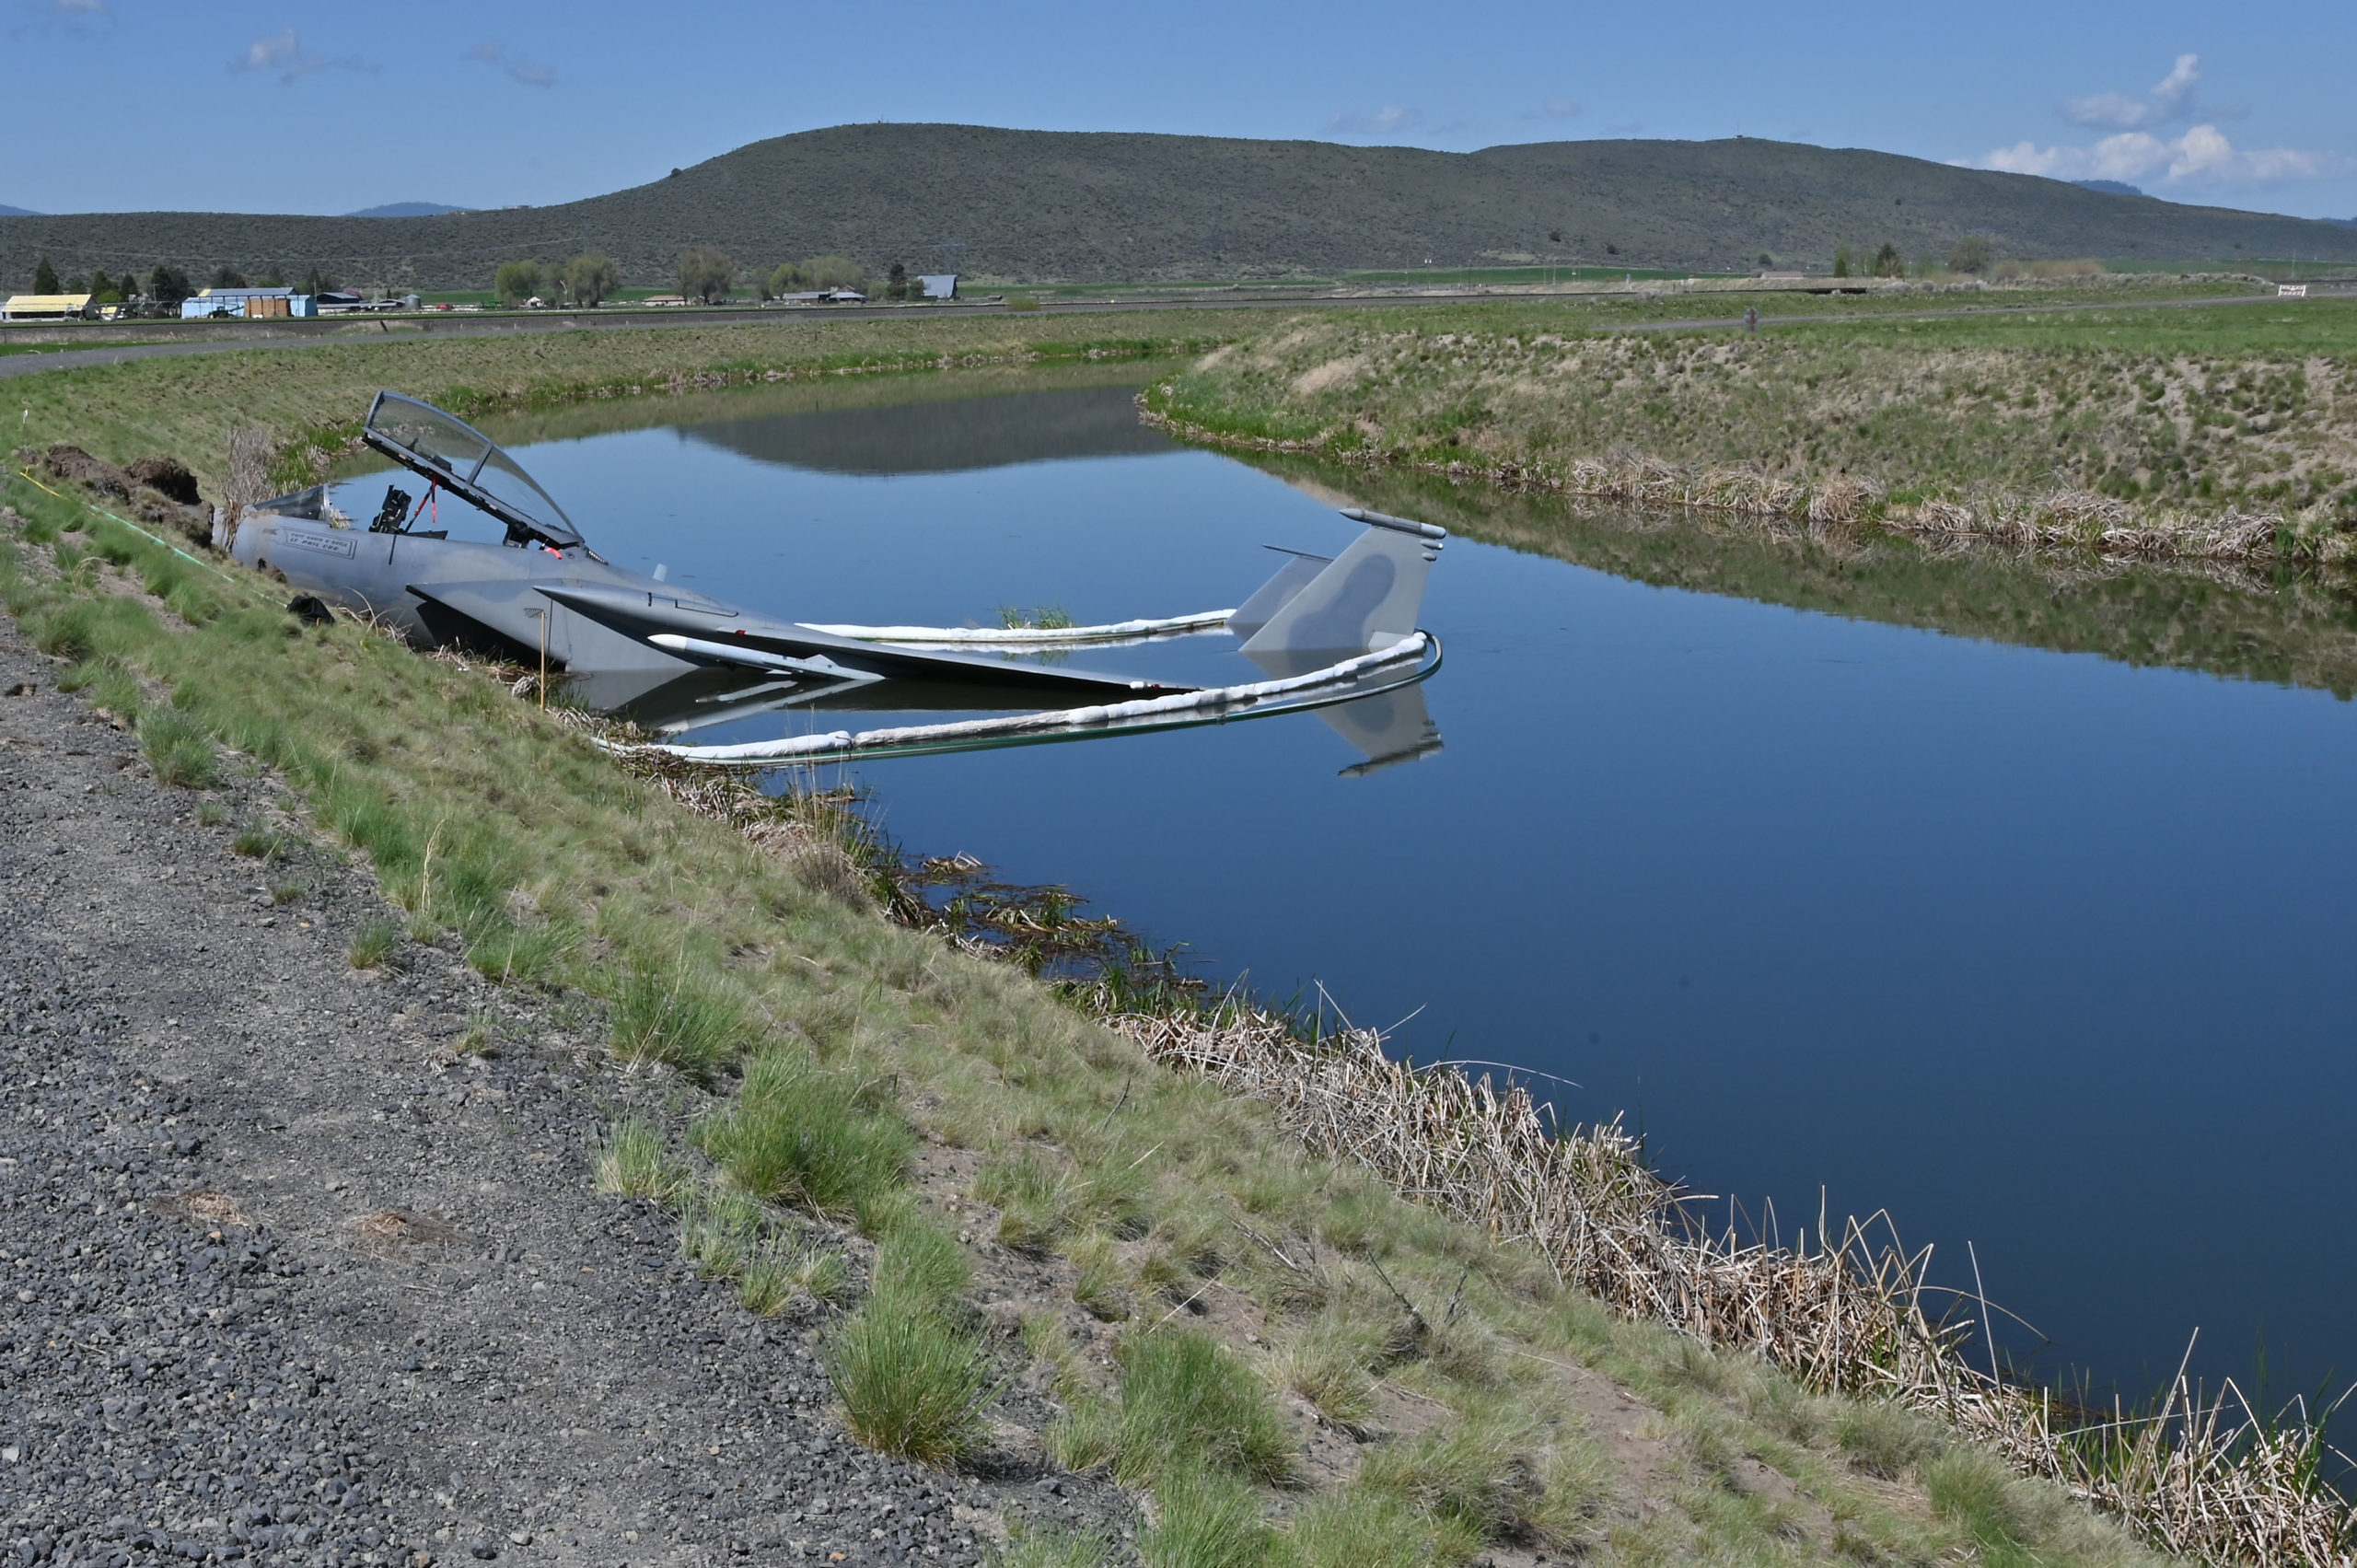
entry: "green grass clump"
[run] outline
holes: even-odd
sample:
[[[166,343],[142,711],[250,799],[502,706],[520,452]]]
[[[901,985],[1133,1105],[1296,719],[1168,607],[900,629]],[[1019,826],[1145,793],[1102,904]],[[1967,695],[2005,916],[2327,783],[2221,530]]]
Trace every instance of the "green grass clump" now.
[[[487,979],[502,983],[546,983],[556,978],[579,945],[580,934],[570,923],[554,921],[520,922],[501,917],[491,922],[469,941],[466,955],[469,965]]]
[[[286,841],[284,834],[261,822],[250,821],[241,826],[232,841],[232,850],[238,855],[269,863],[277,859],[284,853]]]
[[[739,1282],[740,1303],[749,1311],[772,1317],[804,1298],[819,1305],[835,1305],[849,1292],[852,1277],[848,1262],[839,1251],[814,1248],[796,1248],[773,1237],[761,1244],[746,1260]]]
[[[1534,1536],[1562,1548],[1586,1541],[1596,1531],[1596,1522],[1604,1513],[1617,1478],[1611,1457],[1592,1438],[1559,1434],[1555,1446],[1539,1463],[1540,1494],[1527,1511],[1522,1524]]]
[[[1938,1434],[1926,1419],[1901,1406],[1882,1401],[1859,1400],[1841,1411],[1835,1423],[1835,1438],[1853,1467],[1866,1474],[1889,1481],[1909,1473],[1918,1463],[1936,1453],[1941,1445]]]
[[[742,1193],[718,1189],[690,1191],[679,1207],[681,1255],[704,1280],[737,1277],[760,1245],[763,1216],[758,1204]]]
[[[1327,1420],[1347,1431],[1358,1431],[1372,1414],[1374,1385],[1371,1370],[1382,1359],[1390,1335],[1383,1325],[1329,1309],[1306,1322],[1295,1338],[1271,1357],[1271,1379],[1308,1400]]]
[[[1082,1401],[1060,1422],[1051,1438],[1071,1468],[1085,1469],[1109,1462],[1114,1477],[1125,1486],[1155,1485],[1173,1469],[1205,1469],[1271,1484],[1288,1481],[1295,1472],[1292,1439],[1267,1388],[1240,1358],[1207,1334],[1194,1330],[1161,1329],[1130,1337],[1116,1353],[1120,1366],[1118,1415],[1091,1401]]]
[[[1436,1568],[1469,1559],[1483,1544],[1479,1535],[1418,1512],[1390,1494],[1355,1486],[1313,1501],[1294,1519],[1276,1560],[1290,1568]]]
[[[404,937],[404,924],[397,920],[380,917],[365,922],[352,938],[347,949],[350,965],[354,970],[368,970],[382,968],[394,958]]]
[[[1389,1494],[1430,1516],[1457,1525],[1484,1539],[1524,1527],[1543,1492],[1531,1458],[1538,1435],[1530,1423],[1504,1414],[1487,1414],[1449,1424],[1407,1442],[1373,1448],[1362,1468],[1360,1484],[1370,1490]]]
[[[1146,1568],[1258,1568],[1267,1561],[1271,1541],[1252,1488],[1235,1475],[1190,1463],[1167,1471],[1155,1487],[1155,1523],[1140,1537],[1139,1550]]]
[[[211,738],[192,721],[168,707],[149,713],[139,724],[139,737],[143,751],[158,782],[168,786],[199,789],[211,787],[216,781],[215,751]]]
[[[1014,1250],[1042,1257],[1074,1233],[1135,1225],[1144,1204],[1144,1184],[1136,1176],[1134,1157],[1111,1147],[1086,1151],[1095,1156],[1091,1170],[1076,1170],[1062,1157],[1028,1142],[993,1149],[977,1171],[971,1191],[978,1200],[1001,1209],[998,1240]]]
[[[876,1207],[885,1221],[865,1301],[826,1338],[821,1357],[843,1406],[846,1423],[855,1437],[870,1447],[944,1469],[960,1464],[980,1448],[986,1430],[981,1412],[999,1391],[992,1359],[972,1325],[970,1312],[958,1297],[969,1279],[969,1264],[957,1243],[918,1214],[905,1201]]]
[[[95,602],[77,598],[29,617],[24,629],[30,642],[39,651],[58,658],[79,661],[88,658],[98,649],[99,608]]]
[[[696,1075],[708,1074],[733,1059],[747,1039],[749,1026],[748,1006],[739,989],[679,955],[669,961],[644,961],[628,970],[614,999],[610,1038],[613,1053],[627,1063],[662,1063]]]
[[[849,1262],[841,1252],[830,1249],[811,1248],[803,1249],[793,1261],[789,1272],[794,1287],[818,1303],[830,1306],[841,1304],[850,1295],[854,1279]]]
[[[142,693],[135,677],[110,656],[99,655],[80,660],[59,676],[58,688],[63,692],[82,694],[92,707],[129,723],[137,721],[142,710]]]
[[[1076,1196],[1067,1172],[1039,1149],[1024,1144],[1011,1153],[1000,1152],[986,1159],[977,1173],[973,1188],[975,1197],[1002,1210],[997,1239],[1014,1250],[1035,1256],[1043,1254],[1074,1225]]]
[[[821,1359],[842,1403],[846,1426],[868,1447],[940,1468],[955,1467],[978,1449],[986,1433],[981,1412],[995,1393],[993,1365],[978,1339],[936,1301],[907,1287],[876,1291],[824,1341]]]
[[[883,1237],[877,1248],[871,1289],[877,1294],[902,1294],[946,1307],[964,1291],[971,1272],[966,1255],[955,1240],[923,1220],[909,1219],[893,1226]]]
[[[1983,1451],[1955,1447],[1925,1462],[1921,1474],[1935,1514],[1961,1528],[1978,1547],[1980,1561],[1989,1568],[2038,1568],[2042,1558],[2029,1547],[2044,1534],[2046,1523],[2032,1490],[2014,1480],[1998,1458]]]
[[[1076,1272],[1073,1295],[1077,1305],[1101,1321],[1115,1322],[1128,1319],[1135,1307],[1119,1255],[1108,1238],[1100,1236],[1087,1236],[1078,1239],[1066,1249]]]
[[[774,1316],[791,1304],[795,1297],[788,1256],[773,1243],[759,1246],[745,1260],[738,1281],[740,1303],[747,1310],[761,1316]]]
[[[502,1038],[509,1032],[508,1027],[490,1008],[479,1006],[471,1011],[468,1026],[455,1044],[455,1049],[462,1053],[487,1058],[498,1057]]]
[[[624,1117],[612,1123],[600,1141],[593,1163],[595,1190],[609,1195],[640,1197],[666,1202],[685,1183],[686,1174],[668,1156],[660,1132],[654,1124],[638,1117]]]
[[[766,1200],[796,1204],[826,1213],[859,1212],[896,1188],[914,1152],[914,1137],[900,1119],[865,1105],[852,1082],[822,1067],[799,1046],[774,1045],[754,1056],[737,1098],[698,1125],[695,1139],[740,1190]]]

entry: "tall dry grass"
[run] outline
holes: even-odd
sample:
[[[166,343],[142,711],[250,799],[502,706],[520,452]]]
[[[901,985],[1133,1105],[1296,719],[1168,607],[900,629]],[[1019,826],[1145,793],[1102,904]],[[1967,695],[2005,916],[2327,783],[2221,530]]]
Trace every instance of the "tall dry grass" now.
[[[1927,1254],[1907,1252],[1886,1217],[1825,1224],[1789,1248],[1713,1229],[1645,1162],[1619,1123],[1565,1130],[1553,1126],[1527,1090],[1443,1066],[1420,1070],[1386,1055],[1376,1031],[1351,1028],[1309,1043],[1281,1018],[1231,1004],[1200,1016],[1122,1014],[1105,1020],[1159,1061],[1264,1102],[1308,1148],[1376,1171],[1405,1193],[1545,1256],[1563,1279],[1629,1315],[1668,1324],[1712,1346],[1756,1353],[1815,1389],[1890,1399],[1935,1414],[2034,1473],[2127,1520],[2158,1547],[2207,1562],[2345,1568],[2357,1550],[2357,1514],[2323,1479],[2328,1455],[2320,1424],[2258,1411],[2235,1385],[2205,1394],[2181,1372],[2161,1408],[2090,1423],[2057,1410],[2049,1395],[1975,1368],[1964,1355],[1975,1321],[1928,1311]]]

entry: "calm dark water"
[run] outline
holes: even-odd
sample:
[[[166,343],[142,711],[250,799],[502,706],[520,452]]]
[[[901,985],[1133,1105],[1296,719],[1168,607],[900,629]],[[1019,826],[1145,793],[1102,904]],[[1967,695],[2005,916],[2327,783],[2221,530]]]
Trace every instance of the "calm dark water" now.
[[[2357,1091],[2348,951],[2357,923],[2357,712],[2328,692],[1780,607],[1733,592],[1680,591],[1460,536],[1436,566],[1423,620],[1446,643],[1446,667],[1422,690],[1444,748],[1416,762],[1352,777],[1362,754],[1316,715],[1118,740],[872,763],[858,773],[894,835],[924,853],[970,852],[1016,879],[1065,884],[1159,940],[1188,943],[1207,970],[1284,996],[1318,982],[1360,1023],[1391,1026],[1407,1051],[1504,1061],[1574,1081],[1556,1098],[1574,1119],[1629,1114],[1665,1168],[1783,1225],[1884,1208],[1962,1284],[1971,1241],[1991,1294],[2050,1337],[2018,1353],[2141,1392],[2168,1377],[2199,1326],[2198,1367],[2247,1378],[2263,1339],[2279,1397],[2357,1366],[2357,1202],[2349,1128]],[[608,555],[763,610],[817,621],[993,622],[996,605],[1058,605],[1087,621],[1233,605],[1267,573],[1269,541],[1331,553],[1356,531],[1317,494],[1228,458],[1177,448],[1134,427],[1118,386],[795,412],[707,399],[691,424],[539,441],[521,456]],[[1916,564],[1889,614],[1943,624],[1934,598],[1986,598],[1988,567]],[[2143,612],[2188,624],[2216,585],[2158,577],[2133,589]],[[1124,652],[1124,666],[1195,675],[1226,643]],[[2043,582],[2009,566],[2025,604],[2053,600]],[[1721,546],[1686,540],[1706,576]]]

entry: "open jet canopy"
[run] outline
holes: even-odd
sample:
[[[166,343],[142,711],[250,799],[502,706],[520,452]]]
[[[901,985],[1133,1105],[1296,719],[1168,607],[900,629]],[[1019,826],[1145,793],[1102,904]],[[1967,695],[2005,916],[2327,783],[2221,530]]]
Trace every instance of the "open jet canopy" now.
[[[370,447],[505,523],[510,545],[539,543],[560,550],[583,544],[583,538],[555,502],[503,450],[475,429],[435,407],[390,391],[378,392],[362,430],[362,439]]]

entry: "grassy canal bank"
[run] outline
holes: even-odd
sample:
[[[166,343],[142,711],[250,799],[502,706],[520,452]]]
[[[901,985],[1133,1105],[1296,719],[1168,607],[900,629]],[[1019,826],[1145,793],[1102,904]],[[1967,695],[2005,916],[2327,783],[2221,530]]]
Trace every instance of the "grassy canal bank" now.
[[[669,1202],[689,1253],[761,1311],[795,1295],[830,1298],[827,1346],[846,1423],[864,1441],[955,1465],[1008,1446],[1112,1475],[1155,1504],[1137,1550],[1153,1565],[1600,1561],[2137,1562],[2148,1554],[2053,1482],[2017,1479],[1998,1450],[1875,1390],[1866,1346],[1762,1361],[1740,1328],[1665,1327],[1523,1224],[1485,1213],[1466,1180],[1490,1132],[1515,1120],[1452,1100],[1460,1144],[1414,1139],[1372,1160],[1295,1092],[1335,1065],[1236,1018],[1124,1020],[1088,992],[1061,993],[885,918],[875,884],[826,820],[625,769],[477,669],[419,656],[349,622],[304,633],[259,578],[176,556],[73,495],[9,478],[0,591],[27,639],[61,661],[61,677],[136,728],[157,773],[199,794],[223,767],[271,766],[308,803],[302,830],[366,857],[411,937],[455,931],[485,975],[574,995],[602,1011],[613,1051],[677,1089],[669,1119],[585,1131],[584,1179]],[[714,334],[699,365],[680,341],[642,346],[639,361],[467,366],[467,350],[392,374],[377,351],[306,351],[277,368],[349,389],[354,415],[378,384],[490,409],[751,378],[1145,352],[1138,340],[990,338],[947,343]],[[205,476],[226,474],[228,429],[266,423],[308,469],[342,427],[236,356],[73,373],[94,412],[81,444],[116,459],[168,447]],[[2298,1561],[2338,1514],[2295,1473],[2212,1469],[2249,1481],[2235,1497],[2133,1470],[2156,1459],[2084,1441],[2076,1490],[2189,1508],[2141,1522],[2209,1556]],[[875,1247],[852,1266],[796,1251],[794,1215],[814,1208],[851,1216]],[[1786,1253],[1734,1259],[1736,1271],[1797,1301],[1843,1277]],[[1638,1235],[1651,1221],[1643,1173],[1595,1137],[1558,1146],[1633,1196]],[[1045,1392],[1055,1413],[1029,1434],[1005,1431],[1009,1378]],[[1109,1551],[1035,1539],[1009,1549],[1019,1562],[1094,1562]],[[2306,1539],[2251,1533],[2268,1506],[2310,1529]],[[103,380],[167,372],[178,402]],[[76,397],[45,389],[44,421],[69,422]],[[355,962],[397,957],[403,931],[386,930]]]
[[[2357,602],[2333,572],[2201,561],[2101,558],[1956,545],[1866,527],[1826,528],[1791,519],[1708,510],[1587,505],[1529,491],[1511,491],[1407,469],[1341,462],[1296,454],[1246,452],[1243,459],[1317,494],[1441,524],[1459,537],[1568,562],[1637,582],[2057,652],[2094,654],[2134,667],[2164,667],[2357,696]]]
[[[2342,563],[2357,549],[2357,301],[2316,299],[2253,305],[1914,318],[1834,311],[1758,333],[1595,333],[1540,306],[1305,318],[1250,341],[1225,345],[1144,394],[1149,414],[1191,440],[1457,477],[1556,494],[1795,518],[1821,526],[1866,525],[1936,538],[2128,556]]]

